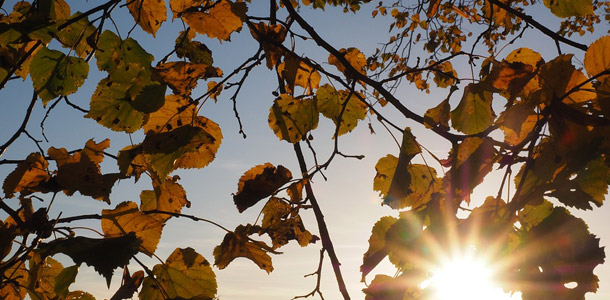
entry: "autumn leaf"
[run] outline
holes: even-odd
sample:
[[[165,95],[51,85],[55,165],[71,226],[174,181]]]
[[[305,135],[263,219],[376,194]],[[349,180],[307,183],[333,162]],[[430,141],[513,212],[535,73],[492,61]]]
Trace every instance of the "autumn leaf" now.
[[[145,214],[139,210],[136,203],[132,202],[122,202],[115,207],[115,209],[109,210],[108,209],[102,210],[102,217],[101,226],[106,238],[121,237],[133,232],[141,242],[140,247],[140,251],[150,256],[154,254],[161,236],[162,230],[165,223],[151,216]]]
[[[58,253],[62,253],[68,256],[77,264],[85,263],[89,266],[93,266],[96,271],[104,277],[109,287],[114,269],[125,266],[129,261],[138,251],[139,246],[141,242],[132,232],[119,237],[98,239],[83,237],[72,237],[64,239],[57,239],[49,243],[41,243],[38,248],[39,253],[43,256],[52,256]]]
[[[318,71],[315,70],[302,59],[302,58],[290,55],[284,61],[278,65],[277,71],[286,82],[286,92],[293,95],[295,86],[303,87],[309,94],[315,89],[318,88],[321,77]]]
[[[84,17],[71,24],[57,33],[57,38],[64,47],[74,50],[77,55],[82,58],[86,58],[92,51],[92,47],[88,44],[87,40],[91,35],[95,33],[96,29],[88,19],[87,17]],[[72,19],[81,17],[82,13],[78,12],[70,17]]]
[[[584,16],[589,15],[594,13],[592,0],[543,0],[545,6],[550,9],[552,13],[558,17],[563,18],[571,17],[576,16]]]
[[[10,198],[14,197],[14,193],[20,192],[25,195],[35,192],[38,185],[50,179],[51,177],[47,170],[48,166],[48,163],[44,157],[38,152],[33,152],[24,161],[19,163],[16,169],[9,174],[5,179],[3,184],[3,188],[5,195],[5,197]]]
[[[58,296],[55,292],[55,283],[64,268],[62,264],[53,258],[34,254],[32,258],[29,261],[29,269],[30,273],[28,287],[28,295],[34,300],[42,300],[53,299]]]
[[[192,90],[196,87],[198,80],[213,77],[218,77],[222,76],[222,72],[220,69],[204,64],[197,64],[182,62],[168,62],[155,67],[156,75],[160,77],[160,81],[167,84],[177,95],[190,95]]]
[[[486,90],[484,86],[475,84],[469,84],[464,90],[463,97],[458,105],[451,113],[451,119],[452,127],[466,134],[476,134],[485,130],[490,126],[491,126],[495,118],[495,114],[492,108],[492,94],[490,91]]]
[[[252,229],[250,225],[247,226],[239,225],[234,232],[230,232],[226,234],[221,244],[214,248],[215,265],[220,269],[226,268],[235,258],[242,257],[248,258],[269,274],[273,269],[271,258],[265,249],[269,247],[262,242],[249,240],[248,236],[251,229]]]
[[[213,64],[213,59],[211,50],[204,44],[198,41],[192,41],[196,34],[192,29],[187,32],[182,31],[176,40],[175,47],[176,55],[180,58],[188,58],[192,63],[199,64],[204,64],[210,66]]]
[[[360,120],[365,120],[367,110],[367,106],[354,94],[344,90],[336,91],[330,84],[326,84],[316,90],[316,96],[318,108],[321,114],[333,121],[338,128],[338,136],[352,131],[356,126]]]
[[[447,129],[449,128],[450,112],[450,106],[448,100],[449,99],[445,99],[435,107],[427,110],[424,116],[424,124],[427,128],[431,128],[437,126],[441,128]]]
[[[590,77],[595,76],[605,71],[608,72],[608,69],[610,69],[610,56],[606,54],[610,51],[610,36],[603,36],[591,44],[588,49],[585,55],[584,62],[585,69]],[[599,77],[598,78],[599,81],[603,81],[610,77],[610,73]]]
[[[523,209],[518,212],[519,223],[528,231],[533,227],[539,224],[551,214],[554,208],[552,203],[545,199],[541,199],[537,203],[533,201],[525,205]]]
[[[252,25],[254,26],[249,29],[252,35],[260,44],[264,49],[266,61],[266,65],[269,69],[273,69],[280,60],[284,52],[281,47],[276,46],[282,44],[287,34],[287,29],[280,24],[270,25],[260,22]]]
[[[87,77],[89,70],[89,65],[81,58],[67,56],[61,52],[43,47],[36,54],[33,58],[30,67],[30,73],[35,91],[43,101],[44,106],[50,100],[61,96],[65,96],[74,93],[84,82]]]
[[[97,88],[93,94],[90,103],[90,110],[85,116],[95,120],[100,124],[115,131],[123,131],[127,133],[133,133],[142,127],[146,114],[134,108],[132,101],[127,97],[125,89],[107,79],[102,79],[98,84]]]
[[[154,210],[156,210],[173,213],[180,213],[183,206],[190,207],[190,201],[187,200],[186,192],[182,186],[178,184],[177,179],[171,179],[167,178],[162,182],[153,181],[154,190],[143,190],[140,195],[141,202],[140,209],[144,212]],[[152,216],[162,222],[164,222],[172,216],[164,214],[151,214],[148,216]]]
[[[7,300],[23,300],[27,293],[27,288],[29,280],[29,274],[24,264],[15,264],[15,265],[5,270],[2,276],[6,281],[0,287],[0,298]]]
[[[437,85],[438,87],[445,88],[453,85],[456,80],[453,78],[457,78],[457,74],[451,63],[447,61],[440,64],[434,68],[434,76],[433,80]],[[437,3],[441,1],[437,1]]]
[[[199,6],[207,1],[208,0],[170,0],[170,8],[173,14],[174,19],[180,16],[180,14],[191,8]]]
[[[97,44],[98,50],[95,54],[99,70],[103,70],[111,73],[115,70],[119,70],[124,69],[126,65],[134,64],[140,67],[150,67],[150,65],[154,59],[154,57],[143,49],[136,40],[129,38],[123,40],[114,33],[110,31],[106,30],[99,36],[99,40]]]
[[[164,0],[127,0],[127,6],[135,22],[145,31],[152,34],[154,36],[161,25],[166,19],[167,10],[166,5]]]
[[[146,277],[142,283],[142,289],[139,294],[140,299],[155,300],[172,299],[211,299],[215,298],[217,291],[217,285],[215,275],[209,263],[206,259],[191,248],[177,248],[167,259],[165,263],[155,265],[152,271],[154,278]]]
[[[576,104],[588,101],[596,98],[596,93],[592,91],[594,90],[591,82],[583,83],[587,81],[587,78],[582,71],[575,69],[571,62],[572,55],[561,55],[542,66],[539,73],[541,86],[543,86],[542,93],[540,99],[547,105],[562,96],[564,102],[570,104]],[[579,86],[577,90],[565,96],[566,93]]]
[[[368,241],[369,246],[363,257],[363,262],[360,267],[360,271],[362,274],[362,281],[364,282],[366,276],[387,256],[388,252],[385,239],[387,231],[398,219],[390,216],[385,216],[378,220],[373,226],[371,235]]]
[[[366,58],[362,52],[356,48],[351,47],[346,49],[344,48],[340,49],[339,52],[351,66],[355,71],[360,73],[366,76],[366,68],[367,64],[366,62]],[[341,63],[337,57],[332,54],[330,54],[328,58],[328,63],[335,66],[338,70],[348,76],[346,67]]]
[[[254,205],[259,201],[273,194],[281,187],[292,179],[292,175],[290,171],[284,167],[280,165],[277,168],[269,163],[264,163],[266,164],[256,166],[245,172],[239,180],[237,193],[233,197],[234,202],[240,213]]]
[[[198,33],[206,35],[211,38],[217,38],[221,41],[229,41],[231,33],[241,30],[243,21],[245,20],[247,8],[246,3],[242,2],[235,3],[227,0],[222,0],[207,11],[202,12],[196,11],[188,11],[183,13],[182,17],[189,26]]]
[[[443,182],[443,186],[449,198],[458,203],[464,200],[469,201],[469,196],[477,185],[481,183],[487,174],[491,171],[495,159],[495,150],[492,142],[490,138],[481,138],[475,137],[463,140],[458,147],[453,149],[452,158],[452,165],[450,170],[445,176]]]
[[[273,105],[270,109],[268,120],[269,125],[279,139],[292,143],[296,143],[303,139],[308,132],[316,128],[318,124],[318,111],[314,99],[310,98],[296,99],[287,94],[282,94],[279,99],[275,100]]]
[[[289,204],[281,199],[272,196],[267,202],[262,210],[263,218],[259,232],[261,234],[268,234],[272,242],[272,248],[276,249],[287,244],[291,240],[295,240],[303,247],[307,246],[310,242],[314,242],[318,238],[313,236],[310,232],[305,229],[303,222],[297,211],[299,210],[293,210]]]

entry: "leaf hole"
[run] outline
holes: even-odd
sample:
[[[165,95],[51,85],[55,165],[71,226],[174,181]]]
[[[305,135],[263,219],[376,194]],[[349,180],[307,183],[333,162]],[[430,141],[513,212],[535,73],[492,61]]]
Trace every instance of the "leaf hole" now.
[[[565,283],[564,286],[569,289],[573,289],[577,287],[578,285],[578,283],[576,282],[567,282],[569,283]]]

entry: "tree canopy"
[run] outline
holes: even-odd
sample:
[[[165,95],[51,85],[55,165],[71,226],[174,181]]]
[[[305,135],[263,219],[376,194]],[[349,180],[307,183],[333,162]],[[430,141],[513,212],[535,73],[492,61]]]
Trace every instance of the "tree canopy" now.
[[[598,209],[604,203],[610,182],[610,35],[610,2],[587,0],[419,0],[415,1],[325,0],[111,0],[86,2],[61,0],[0,1],[0,95],[11,87],[28,88],[17,96],[26,105],[20,110],[19,123],[4,126],[0,152],[19,159],[0,158],[0,166],[5,169],[0,200],[0,299],[95,299],[95,292],[71,289],[81,267],[91,267],[108,286],[122,274],[121,284],[111,299],[128,299],[137,294],[140,299],[214,299],[219,295],[216,273],[230,267],[235,258],[247,259],[268,274],[274,270],[273,260],[289,243],[320,249],[319,268],[312,274],[318,278],[310,293],[298,297],[324,297],[320,283],[323,262],[329,261],[342,299],[393,300],[433,299],[432,291],[423,285],[443,250],[466,247],[485,248],[490,260],[502,261],[496,280],[506,292],[520,292],[524,300],[553,299],[582,299],[599,288],[595,268],[606,260],[599,239],[573,211]],[[316,180],[326,180],[325,172],[344,160],[356,166],[363,157],[341,142],[356,130],[370,130],[370,135],[391,137],[396,142],[387,144],[387,155],[379,157],[370,184],[391,216],[383,216],[371,228],[368,249],[362,254],[361,279],[368,284],[361,295],[350,295],[327,221],[320,203],[337,200],[316,192]],[[192,198],[180,182],[183,169],[206,169],[221,151],[224,136],[239,135],[246,139],[249,126],[239,105],[252,100],[266,112],[252,117],[264,120],[277,139],[272,151],[290,151],[298,167],[291,169],[273,161],[253,165],[235,174],[236,191],[217,201],[232,201],[238,213],[256,211],[258,218],[233,227],[224,226],[222,217],[211,219],[188,213]],[[307,19],[306,14],[360,14],[370,12],[364,19],[381,19],[389,26],[376,37],[357,37],[372,44],[370,51],[323,38],[328,30]],[[208,224],[225,234],[206,258],[189,244],[178,245],[167,258],[156,255],[166,225],[181,217]],[[79,140],[77,149],[68,149],[46,136],[45,121],[56,117],[56,110],[71,110],[84,118],[64,130],[67,138],[82,125],[104,128],[109,137]],[[103,210],[50,212],[57,196],[107,204]],[[236,130],[224,130],[206,108],[214,102],[231,102]],[[243,88],[259,68],[265,70],[268,99],[249,99]],[[224,57],[241,51],[237,38],[259,45],[242,60]],[[120,182],[138,191],[139,199],[127,200],[112,192]],[[432,135],[450,145],[442,151],[431,151],[425,135]],[[395,268],[394,274],[372,274],[386,258]],[[492,185],[495,191],[480,199],[471,196],[476,187]],[[330,135],[316,135],[325,120],[332,124]],[[555,51],[553,58],[541,55],[551,44]],[[217,66],[220,58],[233,62],[229,68]],[[98,224],[82,232],[80,221]],[[529,33],[548,41],[532,44]],[[172,46],[163,54],[157,48],[160,43]],[[153,264],[142,262],[145,256],[159,260]],[[29,150],[16,145],[28,140]]]

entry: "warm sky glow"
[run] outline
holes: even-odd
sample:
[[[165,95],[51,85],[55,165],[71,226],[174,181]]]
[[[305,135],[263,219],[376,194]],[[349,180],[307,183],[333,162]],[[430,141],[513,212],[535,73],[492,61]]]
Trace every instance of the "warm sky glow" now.
[[[439,267],[432,270],[430,279],[422,284],[424,288],[433,290],[432,299],[437,300],[512,300],[520,299],[519,294],[512,295],[503,292],[499,285],[494,282],[494,269],[493,265],[481,259],[477,259],[472,253],[459,256],[455,256],[443,261]]]

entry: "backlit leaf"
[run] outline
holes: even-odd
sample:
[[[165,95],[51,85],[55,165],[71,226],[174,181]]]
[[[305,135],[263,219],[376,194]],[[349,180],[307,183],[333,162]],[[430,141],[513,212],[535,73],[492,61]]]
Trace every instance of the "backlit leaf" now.
[[[281,187],[292,179],[292,175],[290,171],[284,167],[280,165],[277,168],[269,163],[264,163],[266,164],[256,166],[245,172],[241,177],[238,183],[238,188],[237,192],[233,197],[234,202],[240,213],[246,209],[254,205],[259,201],[273,194]]]
[[[537,203],[526,204],[522,210],[518,214],[518,218],[520,223],[525,229],[529,231],[533,227],[539,224],[551,214],[554,208],[552,203],[544,199],[540,199],[542,200]]]
[[[486,175],[491,171],[495,158],[495,151],[491,138],[479,138],[475,137],[463,140],[459,146],[453,149],[452,158],[452,165],[450,170],[445,176],[443,183],[444,187],[449,198],[457,202],[464,200],[468,201],[470,195],[475,187],[482,182]]]
[[[92,295],[86,292],[82,291],[73,291],[68,293],[66,298],[64,299],[67,300],[96,300],[96,298]]]
[[[226,41],[230,40],[231,33],[241,30],[244,18],[245,20],[247,8],[246,3],[242,2],[234,3],[227,0],[223,0],[206,11],[202,12],[196,11],[188,11],[183,13],[182,17],[189,26],[198,33],[207,35],[211,38],[217,38],[221,41],[225,40]]]
[[[296,143],[303,139],[307,133],[317,127],[319,115],[314,99],[310,98],[296,99],[291,96],[286,94],[282,94],[279,99],[275,100],[273,105],[270,109],[268,120],[269,125],[279,139],[285,140],[291,143]]]
[[[282,49],[275,45],[282,44],[286,36],[287,30],[282,24],[271,25],[261,22],[257,24],[253,24],[254,28],[250,28],[251,34],[260,44],[264,49],[266,61],[266,65],[270,70],[278,63],[284,53]]]
[[[204,64],[197,64],[182,62],[169,62],[156,67],[155,66],[156,74],[160,77],[160,81],[167,84],[171,87],[175,94],[182,95],[190,95],[193,88],[195,88],[199,79],[206,79],[212,77],[217,77],[222,76],[222,72],[220,69]]]
[[[99,83],[95,91],[92,96],[90,104],[90,110],[85,116],[95,120],[100,124],[115,131],[123,131],[131,134],[141,128],[144,122],[145,114],[140,111],[135,109],[131,100],[127,96],[123,89],[117,89],[117,85],[108,79],[102,79]]]
[[[127,0],[127,6],[135,22],[145,31],[152,34],[154,36],[161,24],[166,20],[167,8],[164,0]]]
[[[117,205],[115,209],[109,210],[108,209],[102,210],[102,217],[101,226],[104,233],[105,237],[110,238],[124,236],[131,232],[135,233],[136,237],[141,241],[140,247],[140,251],[150,256],[155,252],[163,229],[164,223],[151,216],[142,213],[138,208],[136,203],[132,202],[124,202]]]
[[[24,299],[27,293],[27,287],[29,280],[28,270],[26,269],[24,264],[17,264],[12,267],[7,269],[6,269],[2,275],[6,280],[0,287],[0,298],[7,300],[20,300]]]
[[[424,120],[425,124],[424,125],[428,128],[432,127],[437,126],[448,129],[449,128],[450,112],[450,106],[448,100],[449,99],[445,99],[435,107],[427,110],[424,116]]]
[[[584,16],[589,15],[594,13],[592,0],[544,0],[545,6],[550,9],[552,13],[558,17],[563,18],[571,17],[576,16]]]
[[[91,52],[93,50],[86,40],[97,30],[90,22],[86,16],[68,26],[57,33],[57,38],[63,46],[74,50],[77,55],[82,58],[86,58]],[[76,13],[70,17],[75,18],[80,17],[81,13]]]
[[[89,71],[89,65],[82,58],[67,56],[61,52],[43,47],[36,54],[33,58],[30,67],[30,73],[33,82],[34,88],[45,105],[50,100],[60,96],[65,96],[74,93],[84,83]]]
[[[514,63],[517,62],[529,65],[534,69],[538,67],[542,63],[544,62],[540,53],[524,47],[525,48],[520,48],[513,51],[506,56],[505,60],[510,63]]]
[[[207,1],[205,0],[170,0],[169,5],[170,3],[170,8],[173,14],[174,19],[178,17],[183,12],[193,7],[197,7]]]
[[[388,230],[398,219],[390,216],[385,216],[378,220],[373,227],[371,235],[368,241],[369,245],[368,249],[363,256],[363,262],[360,268],[362,275],[363,282],[367,274],[381,262],[388,254],[388,250],[386,247],[385,237]]]
[[[220,269],[226,268],[235,258],[242,257],[248,258],[269,274],[273,269],[271,258],[264,249],[268,248],[268,246],[262,242],[249,240],[248,236],[250,225],[248,226],[239,225],[234,232],[230,232],[226,234],[221,244],[214,248],[215,265]]]
[[[457,74],[451,63],[452,62],[447,61],[440,64],[434,68],[434,76],[433,80],[437,85],[438,87],[445,88],[453,85],[455,81],[455,78],[457,78]],[[439,2],[441,1],[437,1],[437,3]]]
[[[186,192],[182,186],[175,180],[167,178],[161,183],[153,180],[153,184],[154,190],[143,190],[140,195],[141,201],[141,211],[159,210],[169,212],[180,213],[183,206],[190,207],[190,201],[187,201]],[[160,214],[151,214],[148,216],[151,216],[163,222],[164,222],[171,217],[170,215]]]
[[[206,45],[198,41],[191,41],[195,37],[195,33],[193,30],[189,30],[188,33],[182,32],[181,33],[176,40],[175,48],[177,56],[180,58],[187,57],[192,63],[201,64],[205,64],[211,66],[213,63],[212,53]]]
[[[97,64],[99,69],[111,73],[115,70],[120,69],[118,70],[124,69],[126,65],[134,64],[140,67],[149,67],[154,58],[142,48],[136,40],[129,38],[122,40],[114,33],[112,31],[106,30],[100,36],[97,46],[99,49],[95,54]]]
[[[362,74],[366,75],[366,58],[360,50],[356,48],[351,47],[347,49],[343,48],[339,50],[340,54],[344,57],[354,70]],[[335,66],[341,72],[347,75],[346,72],[346,67],[340,62],[338,58],[331,54],[330,54],[328,58],[328,63]]]
[[[585,102],[596,98],[596,94],[593,90],[593,86],[590,82],[580,85],[588,79],[580,70],[576,70],[571,61],[573,55],[561,55],[541,67],[540,74],[540,83],[543,88],[542,99],[546,105],[554,100],[564,96],[568,92],[577,86],[579,86],[578,90],[570,94],[562,100],[569,104]]]
[[[268,234],[272,242],[272,248],[276,249],[287,244],[291,240],[295,240],[303,247],[307,246],[310,242],[315,241],[313,235],[308,231],[305,228],[302,220],[298,213],[298,210],[293,210],[289,203],[275,197],[271,197],[265,205],[262,211],[264,216],[261,225],[260,234]]]
[[[167,259],[165,263],[155,265],[152,272],[156,278],[146,277],[142,284],[142,289],[139,294],[139,298],[143,300],[155,300],[174,299],[211,299],[215,298],[217,291],[217,285],[215,275],[209,263],[206,259],[191,248],[177,248]],[[167,296],[162,293],[162,290],[166,292]]]
[[[70,267],[65,268],[59,273],[55,279],[54,286],[54,290],[55,294],[62,298],[67,296],[69,286],[75,281],[78,271],[78,267],[79,266],[75,265]]]
[[[505,137],[504,141],[512,145],[516,145],[523,141],[534,129],[537,121],[542,117],[535,113],[533,107],[525,103],[518,103],[504,110],[495,123],[500,124],[500,129],[504,131]]]
[[[318,71],[315,70],[302,59],[299,57],[289,56],[280,64],[279,64],[277,69],[282,78],[286,81],[286,90],[289,94],[293,94],[295,86],[303,87],[309,94],[314,89],[318,88],[321,77]]]
[[[316,90],[316,98],[319,111],[326,117],[332,120],[336,126],[339,124],[338,135],[342,135],[351,131],[355,128],[359,120],[363,120],[366,116],[367,106],[356,96],[347,91],[342,90],[336,91],[330,84],[326,84]]]
[[[24,161],[19,163],[16,169],[9,174],[5,179],[3,185],[3,189],[6,197],[11,199],[14,195],[14,193],[20,192],[25,195],[26,195],[36,190],[33,189],[42,182],[49,180],[51,176],[47,173],[48,163],[40,153],[34,152],[29,155]]]
[[[495,114],[492,108],[492,94],[490,91],[486,90],[484,86],[475,84],[469,84],[464,90],[463,96],[459,104],[451,113],[451,117],[452,127],[466,134],[476,134],[485,130],[490,126],[491,126],[495,118]]]
[[[594,76],[609,69],[610,69],[610,57],[608,54],[610,51],[610,36],[605,36],[600,38],[591,44],[588,49],[585,55],[584,61],[584,65],[587,72],[590,77]],[[603,81],[607,78],[610,78],[610,73],[599,77],[598,78],[599,81]]]
[[[49,300],[54,299],[57,295],[55,292],[55,283],[64,268],[62,264],[56,260],[50,257],[45,257],[35,254],[29,261],[30,280],[28,286],[28,293],[32,300]]]
[[[138,251],[139,246],[141,242],[132,232],[121,237],[97,239],[82,237],[78,237],[63,239],[57,239],[49,243],[40,243],[39,250],[42,256],[52,256],[58,253],[62,253],[70,257],[77,264],[85,263],[89,266],[93,266],[98,273],[105,277],[107,284],[109,287],[114,269],[125,266],[129,261]]]

